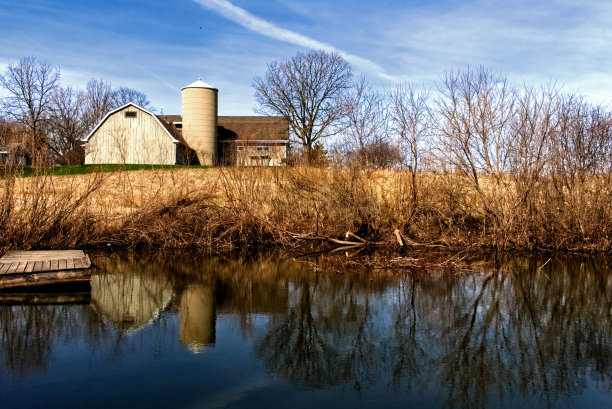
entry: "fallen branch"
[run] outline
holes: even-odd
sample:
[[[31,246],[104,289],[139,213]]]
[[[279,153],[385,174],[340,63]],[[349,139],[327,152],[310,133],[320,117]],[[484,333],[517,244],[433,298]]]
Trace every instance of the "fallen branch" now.
[[[404,246],[404,241],[403,237],[401,233],[398,229],[394,229],[394,234],[396,238],[396,240],[399,246],[402,247]]]
[[[368,242],[364,239],[349,231],[347,231],[345,235],[345,237],[347,240],[351,238],[355,239],[363,243],[364,243]]]
[[[369,242],[363,241],[364,242],[351,241],[335,239],[330,237],[320,236],[314,236],[294,235],[293,237],[296,239],[303,240],[324,241],[345,246],[357,247],[366,245]]]

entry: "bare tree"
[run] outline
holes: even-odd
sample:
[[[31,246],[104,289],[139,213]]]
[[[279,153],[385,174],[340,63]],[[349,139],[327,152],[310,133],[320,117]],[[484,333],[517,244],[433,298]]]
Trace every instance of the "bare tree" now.
[[[512,133],[514,137],[509,141],[509,172],[514,175],[536,179],[540,176],[546,163],[547,148],[551,139],[558,131],[557,115],[560,105],[559,91],[553,86],[547,88],[543,87],[539,90],[527,86],[522,93],[516,96],[516,106],[515,117],[512,123]]]
[[[51,98],[51,113],[48,125],[50,149],[58,158],[60,163],[67,164],[83,163],[84,158],[82,149],[79,145],[80,139],[86,135],[89,129],[88,124],[85,119],[86,115],[86,97],[84,92],[76,90],[70,87],[60,87],[53,94]]]
[[[439,96],[437,103],[439,147],[442,154],[454,170],[464,177],[475,191],[482,204],[484,226],[492,226],[497,242],[505,242],[516,210],[507,206],[499,192],[511,190],[507,174],[510,154],[509,145],[514,136],[512,122],[515,116],[516,91],[509,85],[505,77],[483,67],[477,69],[470,69],[447,72],[439,88]]]
[[[603,171],[609,171],[609,162],[612,137],[612,121],[610,113],[600,106],[594,106],[575,96],[571,95],[563,98],[558,110],[559,119],[559,128],[554,139],[554,175],[581,179],[580,183],[584,182],[585,177],[594,175]]]
[[[147,97],[143,92],[127,87],[121,87],[117,89],[113,89],[111,83],[101,79],[92,79],[88,81],[85,94],[86,108],[84,119],[90,132],[104,117],[107,113],[128,103],[131,102],[145,109],[153,111],[154,109]]]
[[[255,97],[258,105],[256,109],[260,113],[281,115],[288,120],[292,131],[303,146],[307,163],[311,163],[311,156],[314,143],[339,131],[335,126],[343,114],[343,94],[349,89],[352,76],[352,70],[350,64],[338,54],[321,51],[311,51],[305,54],[300,53],[288,60],[269,64],[265,76],[254,78]]]
[[[468,68],[464,71],[448,71],[439,88],[440,96],[437,102],[438,113],[441,117],[439,132],[449,160],[456,169],[468,176],[478,190],[480,186],[479,175],[484,174],[499,177],[507,165],[508,143],[511,137],[510,126],[514,111],[515,91],[509,85],[505,77],[481,66],[476,70]]]
[[[512,137],[508,142],[508,172],[514,181],[515,188],[507,193],[515,195],[513,202],[516,207],[524,206],[528,208],[536,205],[532,201],[537,197],[533,193],[549,161],[552,138],[558,133],[558,115],[561,99],[558,89],[553,85],[537,89],[527,86],[521,93],[516,95],[516,108],[512,125]]]
[[[387,114],[384,96],[370,87],[363,76],[354,83],[351,90],[345,101],[346,115],[344,119],[344,134],[347,140],[350,153],[358,159],[361,164],[371,165],[375,162],[380,163],[384,162],[384,158],[373,158],[372,154],[383,153],[381,149],[375,149],[389,144],[387,140]]]
[[[46,156],[45,149],[48,145],[47,138],[44,127],[45,122],[48,118],[51,99],[52,94],[58,85],[60,75],[59,70],[48,63],[32,57],[25,57],[16,63],[10,63],[5,74],[0,76],[0,82],[10,95],[2,100],[2,106],[5,113],[8,117],[27,126],[33,147],[33,161],[43,161]]]
[[[130,88],[126,87],[120,87],[113,92],[114,106],[116,108],[120,107],[130,102],[150,111],[153,111],[154,109],[147,97],[144,93],[135,89]]]
[[[93,78],[88,81],[86,88],[86,98],[87,110],[84,118],[89,130],[90,130],[103,119],[105,115],[115,107],[115,95],[110,83],[100,79],[98,80]]]
[[[430,95],[429,90],[422,88],[418,88],[408,83],[403,83],[396,86],[390,93],[390,100],[391,98],[389,119],[391,128],[401,142],[405,149],[406,158],[411,177],[411,184],[413,213],[418,203],[418,196],[417,179],[420,168],[423,145],[430,132],[431,118],[431,111],[428,104]]]
[[[392,130],[406,147],[407,161],[410,169],[416,171],[420,166],[422,145],[430,134],[431,118],[431,111],[429,105],[430,91],[425,88],[418,88],[411,84],[405,83],[396,85],[396,87],[390,91],[390,100],[391,98],[389,119]]]

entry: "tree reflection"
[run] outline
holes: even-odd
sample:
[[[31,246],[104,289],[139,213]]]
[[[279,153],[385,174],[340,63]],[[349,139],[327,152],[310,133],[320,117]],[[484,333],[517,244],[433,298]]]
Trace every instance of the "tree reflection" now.
[[[524,405],[528,399],[553,408],[561,397],[578,394],[592,382],[610,382],[609,373],[612,361],[610,316],[612,284],[610,271],[606,264],[553,261],[544,266],[535,259],[512,259],[503,262],[493,271],[463,276],[440,276],[435,279],[421,275],[402,276],[382,294],[366,286],[357,286],[319,275],[315,280],[295,281],[290,306],[286,314],[274,316],[266,332],[256,340],[256,351],[271,373],[303,387],[320,388],[346,384],[361,388],[373,383],[386,383],[398,390],[429,389],[445,397],[445,406],[470,408]]]
[[[294,281],[290,296],[291,302],[285,315],[276,315],[271,319],[270,329],[261,340],[256,343],[256,351],[259,357],[263,359],[269,370],[301,386],[309,388],[319,388],[332,386],[352,380],[353,387],[359,390],[370,376],[370,372],[378,370],[374,353],[375,347],[375,322],[371,319],[372,311],[369,298],[353,288],[354,281],[348,280],[342,283],[340,291],[335,282],[328,277],[315,276],[314,282],[306,278]]]
[[[0,308],[0,349],[2,353],[2,362],[7,371],[21,376],[44,372],[49,364],[53,359],[53,342],[58,339],[64,339],[82,336],[87,330],[78,323],[88,315],[88,305],[3,305]]]

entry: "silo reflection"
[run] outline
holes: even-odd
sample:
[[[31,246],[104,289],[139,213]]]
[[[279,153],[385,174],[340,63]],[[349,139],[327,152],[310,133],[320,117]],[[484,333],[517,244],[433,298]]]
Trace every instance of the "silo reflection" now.
[[[209,285],[202,283],[190,283],[182,293],[180,299],[180,327],[179,334],[180,342],[195,353],[201,352],[215,343],[215,310],[214,289]]]

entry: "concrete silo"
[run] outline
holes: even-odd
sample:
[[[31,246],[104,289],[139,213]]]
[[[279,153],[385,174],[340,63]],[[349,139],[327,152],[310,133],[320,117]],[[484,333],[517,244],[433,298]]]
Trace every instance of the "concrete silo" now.
[[[182,89],[182,133],[184,138],[189,146],[196,151],[200,165],[214,165],[217,160],[217,98],[218,90],[199,79],[197,81],[187,86]]]

